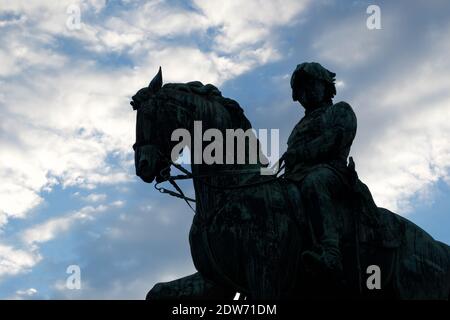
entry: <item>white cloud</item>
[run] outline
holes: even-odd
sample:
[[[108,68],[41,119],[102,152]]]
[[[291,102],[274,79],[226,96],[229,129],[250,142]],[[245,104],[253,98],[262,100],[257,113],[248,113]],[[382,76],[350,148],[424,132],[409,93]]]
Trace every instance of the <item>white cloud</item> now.
[[[179,263],[174,266],[164,267],[164,270],[160,270],[143,271],[136,279],[129,279],[113,278],[109,281],[100,287],[96,286],[89,282],[89,279],[84,279],[82,283],[82,290],[68,290],[64,281],[58,281],[54,283],[53,288],[55,291],[56,299],[134,299],[143,300],[148,292],[155,283],[163,281],[171,281],[194,273],[196,270],[191,262],[186,263]],[[119,261],[125,270],[137,262],[134,260],[130,261]]]
[[[425,202],[429,197],[429,189],[440,179],[448,183],[450,175],[450,124],[448,120],[450,116],[450,81],[447,75],[450,71],[450,64],[447,58],[450,54],[450,47],[446,41],[450,35],[450,28],[441,33],[441,37],[430,42],[428,50],[419,58],[421,62],[414,61],[401,67],[393,66],[391,72],[386,72],[380,83],[370,84],[371,89],[355,97],[355,107],[360,108],[359,133],[365,137],[365,141],[357,141],[358,165],[361,176],[365,179],[372,191],[378,204],[403,214],[407,213],[413,209],[411,199],[416,197]]]
[[[44,200],[33,190],[14,182],[13,176],[5,176],[3,172],[1,175],[3,182],[0,187],[0,202],[2,207],[0,211],[0,227],[7,223],[9,217],[20,218],[24,217],[25,213],[38,205]]]
[[[362,175],[366,178],[379,204],[404,213],[412,209],[409,205],[409,201],[412,196],[418,195],[440,179],[447,180],[449,176],[450,165],[450,127],[446,115],[450,115],[450,96],[436,103],[429,104],[425,107],[420,104],[412,104],[403,117],[397,117],[392,121],[384,123],[384,131],[377,131],[377,138],[363,149],[359,162]]]
[[[335,84],[337,89],[341,89],[345,88],[346,85],[344,81],[340,80],[337,80]]]
[[[92,193],[82,198],[84,201],[91,202],[98,202],[106,200],[107,196],[106,194],[102,194]]]
[[[49,241],[55,238],[59,234],[67,231],[74,226],[74,223],[79,222],[86,221],[94,219],[96,214],[104,212],[109,208],[105,205],[100,205],[96,207],[88,206],[84,207],[78,211],[73,212],[61,217],[54,218],[50,219],[45,222],[27,229],[22,232],[21,237],[24,243],[31,245],[32,249],[36,247],[32,245]]]
[[[139,6],[139,9],[131,12],[131,18],[133,25],[140,29],[151,37],[153,38],[173,36],[186,35],[196,31],[205,31],[208,27],[208,19],[200,13],[175,6],[175,5],[161,1],[157,1],[153,2],[146,2]]]
[[[146,72],[140,71],[146,74],[154,76],[159,65],[163,66],[163,77],[165,82],[183,82],[192,81],[192,79],[198,79],[205,83],[211,83],[215,85],[220,85],[225,81],[233,78],[249,70],[253,67],[266,63],[271,60],[279,58],[279,54],[269,47],[260,48],[255,50],[244,51],[238,55],[232,57],[222,56],[212,52],[204,52],[195,47],[184,47],[177,46],[158,50],[150,51],[147,60],[153,62],[145,67]]]
[[[53,70],[61,67],[67,62],[67,58],[63,55],[44,47],[49,44],[49,39],[43,39],[37,42],[33,35],[25,30],[18,38],[16,32],[12,32],[2,31],[2,44],[0,48],[0,56],[2,63],[0,66],[0,77],[12,76],[31,68],[37,69],[42,71],[48,69]]]
[[[35,288],[29,288],[25,290],[20,290],[16,291],[16,294],[19,296],[26,296],[30,297],[34,295],[38,292]]]
[[[110,205],[113,207],[119,208],[123,207],[126,203],[126,201],[122,200],[117,200],[113,202]]]
[[[15,249],[12,247],[6,245],[0,244],[0,279],[6,276],[10,276],[15,275],[29,271],[35,264],[39,262],[43,258],[38,254],[33,252],[29,252],[22,250]]]
[[[295,19],[299,13],[304,11],[310,1],[288,0],[290,1],[241,1],[237,0],[225,1],[216,0],[212,1],[194,1],[195,5],[201,10],[207,20],[209,25],[219,29],[214,40],[217,50],[225,52],[238,52],[252,45],[256,45],[262,42],[261,48],[267,46],[271,40],[271,34],[274,28],[296,22]]]
[[[64,127],[58,133],[56,125],[49,127],[40,128],[26,125],[26,123],[32,123],[43,126],[47,123],[45,113],[41,115],[28,111],[29,121],[14,117],[7,118],[0,126],[0,147],[0,174],[3,183],[0,187],[1,215],[8,217],[23,217],[28,211],[42,202],[40,194],[44,189],[48,191],[56,184],[61,184],[65,187],[70,186],[78,186],[91,189],[100,184],[116,184],[126,182],[131,180],[128,168],[112,167],[105,162],[109,151],[122,150],[124,158],[130,152],[119,144],[127,145],[132,139],[132,119],[129,124],[129,133],[123,130],[122,135],[115,142],[105,134],[99,137],[94,135],[80,135],[72,131],[64,134]],[[130,140],[119,142],[128,135]],[[120,132],[118,124],[115,129]],[[80,113],[80,123],[83,117]],[[96,125],[90,125],[90,130]]]
[[[383,15],[383,30],[369,30],[366,25],[366,18],[365,11],[362,9],[359,15],[353,16],[333,22],[332,29],[328,26],[316,38],[312,44],[313,49],[316,50],[318,57],[320,61],[333,64],[345,68],[353,68],[363,64],[368,63],[378,56],[382,55],[387,46],[395,37],[397,33],[397,27],[393,18],[388,15]]]

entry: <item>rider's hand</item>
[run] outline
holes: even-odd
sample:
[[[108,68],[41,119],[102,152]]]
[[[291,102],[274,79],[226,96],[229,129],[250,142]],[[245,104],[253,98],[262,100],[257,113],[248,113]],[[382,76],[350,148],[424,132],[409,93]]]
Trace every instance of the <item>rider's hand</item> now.
[[[292,167],[294,164],[296,160],[296,156],[295,153],[286,151],[282,156],[281,159],[283,159],[286,165],[286,167]]]

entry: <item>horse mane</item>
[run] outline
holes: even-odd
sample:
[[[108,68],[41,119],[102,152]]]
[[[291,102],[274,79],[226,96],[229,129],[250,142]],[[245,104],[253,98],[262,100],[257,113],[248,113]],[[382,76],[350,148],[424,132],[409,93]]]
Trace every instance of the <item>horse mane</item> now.
[[[163,91],[175,91],[181,94],[185,103],[188,105],[195,106],[198,102],[198,97],[207,102],[217,103],[225,108],[228,112],[232,120],[234,127],[246,130],[251,128],[251,125],[249,121],[245,116],[243,110],[237,101],[223,96],[220,90],[212,84],[207,84],[205,85],[199,81],[192,81],[194,82],[180,83],[167,83],[162,87]]]

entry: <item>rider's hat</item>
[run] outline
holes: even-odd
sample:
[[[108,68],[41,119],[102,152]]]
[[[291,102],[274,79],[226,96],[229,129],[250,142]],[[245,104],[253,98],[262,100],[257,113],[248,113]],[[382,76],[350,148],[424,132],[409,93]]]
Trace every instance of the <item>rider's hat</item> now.
[[[292,75],[291,80],[291,88],[293,88],[297,77],[302,73],[303,73],[313,78],[322,80],[329,83],[334,84],[336,74],[330,71],[325,68],[320,64],[316,62],[305,62],[298,65]]]

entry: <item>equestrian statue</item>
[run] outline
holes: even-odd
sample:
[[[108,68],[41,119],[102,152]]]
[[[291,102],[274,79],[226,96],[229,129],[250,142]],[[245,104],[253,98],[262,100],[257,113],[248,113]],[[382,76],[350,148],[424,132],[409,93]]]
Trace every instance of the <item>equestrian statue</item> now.
[[[288,148],[279,161],[280,166],[273,175],[261,174],[261,170],[267,167],[266,160],[250,161],[255,150],[247,143],[242,154],[234,155],[233,161],[240,157],[246,161],[192,162],[190,172],[173,159],[173,150],[177,143],[171,135],[176,129],[183,129],[195,136],[196,122],[201,121],[202,130],[214,129],[225,134],[227,130],[251,130],[251,125],[238,102],[223,96],[216,86],[197,82],[163,84],[161,68],[147,87],[141,89],[132,97],[131,106],[137,111],[135,153],[136,174],[146,183],[156,182],[156,189],[183,199],[195,210],[189,237],[192,258],[197,272],[180,279],[156,284],[147,295],[147,299],[232,299],[237,292],[249,300],[264,299],[450,299],[450,247],[434,239],[426,232],[408,220],[384,208],[377,207],[368,188],[358,177],[353,159],[349,154],[357,129],[357,119],[351,106],[345,102],[332,103],[336,93],[335,74],[316,62],[306,62],[297,66],[291,77],[292,98],[306,110],[304,116],[296,125],[287,142]],[[182,179],[192,179],[195,192],[195,199],[187,198],[176,182]],[[379,284],[371,287],[369,270],[379,271]],[[174,189],[170,190],[157,186],[164,181],[170,183]],[[204,140],[200,146],[200,152],[207,151],[208,146]],[[198,157],[194,148],[190,148],[191,159]],[[170,175],[173,167],[177,168],[182,174]]]

